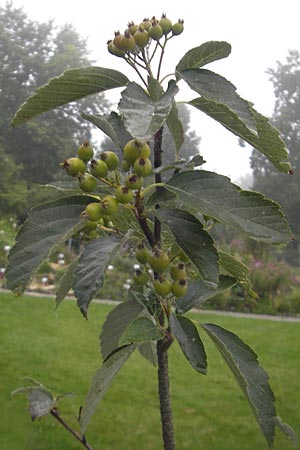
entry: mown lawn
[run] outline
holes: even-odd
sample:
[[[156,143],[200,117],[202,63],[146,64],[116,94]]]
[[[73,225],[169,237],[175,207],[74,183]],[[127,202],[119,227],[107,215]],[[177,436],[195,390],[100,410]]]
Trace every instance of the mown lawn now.
[[[40,381],[55,392],[72,392],[75,396],[63,400],[60,407],[62,416],[76,428],[79,405],[83,404],[91,377],[101,363],[99,351],[98,337],[101,325],[111,307],[107,305],[91,304],[88,322],[82,318],[74,302],[68,300],[54,313],[54,302],[46,298],[35,298],[27,296],[19,298],[1,292],[0,297],[1,314],[0,319],[0,406],[1,410],[0,431],[0,450],[76,450],[82,448],[51,416],[33,423],[28,415],[25,396],[10,396],[11,391],[24,384],[22,377],[30,376]],[[209,369],[208,376],[199,375],[189,366],[175,344],[170,351],[170,365],[174,423],[178,450],[266,450],[267,446],[249,407],[227,367],[207,337],[202,333],[208,355]],[[162,448],[161,443],[155,370],[136,352],[121,371],[101,404],[88,429],[87,438],[95,450],[158,450]],[[300,424],[300,324],[216,316],[193,314],[193,318],[202,322],[214,322],[236,333],[258,353],[260,361],[271,377],[271,384],[276,394],[278,414],[299,431]],[[289,450],[293,447],[279,431],[275,446],[275,450]]]

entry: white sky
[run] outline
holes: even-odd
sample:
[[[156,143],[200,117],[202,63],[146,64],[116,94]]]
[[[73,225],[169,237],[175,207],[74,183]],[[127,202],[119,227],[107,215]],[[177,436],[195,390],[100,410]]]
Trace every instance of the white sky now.
[[[224,40],[232,44],[232,54],[227,58],[211,64],[208,68],[224,76],[236,85],[238,93],[244,98],[253,102],[256,109],[266,115],[271,115],[274,107],[273,87],[266,72],[266,68],[275,67],[277,60],[284,61],[289,49],[300,49],[300,34],[299,30],[300,4],[299,0],[272,1],[268,0],[249,0],[245,2],[238,0],[208,0],[204,2],[187,0],[179,2],[172,0],[153,0],[145,2],[139,0],[119,1],[87,0],[83,1],[69,0],[46,0],[38,2],[34,0],[13,0],[14,6],[22,6],[33,20],[45,21],[52,18],[55,24],[72,23],[79,33],[88,40],[88,46],[96,65],[124,71],[129,78],[134,78],[133,73],[125,62],[110,55],[106,49],[106,42],[113,37],[116,30],[124,31],[128,22],[132,20],[138,23],[145,17],[160,17],[164,11],[173,22],[182,17],[185,22],[185,30],[183,34],[169,42],[169,56],[165,66],[165,74],[173,71],[177,63],[188,50],[210,40]],[[200,112],[192,109],[192,126],[201,137],[201,153],[207,161],[205,169],[228,175],[235,181],[250,170],[248,162],[251,148],[240,148],[236,137]],[[178,100],[197,98],[197,94],[184,88],[178,96]],[[114,93],[112,99],[117,102],[119,93]],[[107,97],[111,96],[113,91],[108,91]],[[5,4],[5,0],[0,0],[0,4]],[[178,87],[183,88],[182,81]]]

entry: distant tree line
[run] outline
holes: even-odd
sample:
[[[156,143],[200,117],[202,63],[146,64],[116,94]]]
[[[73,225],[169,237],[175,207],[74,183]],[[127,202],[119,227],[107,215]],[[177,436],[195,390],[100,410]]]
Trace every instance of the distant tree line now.
[[[7,3],[5,7],[0,6],[0,58],[1,62],[0,83],[0,212],[8,214],[20,214],[34,203],[37,197],[52,195],[40,190],[39,183],[51,182],[60,175],[59,162],[65,158],[75,154],[78,146],[85,139],[91,139],[91,125],[87,122],[80,120],[80,111],[92,113],[104,113],[108,105],[107,100],[101,95],[95,96],[46,114],[27,124],[15,129],[9,124],[19,105],[32,93],[51,78],[61,74],[66,69],[91,65],[92,61],[88,57],[88,52],[86,43],[69,23],[57,28],[52,21],[41,23],[31,20],[22,9],[13,7],[12,3]]]
[[[254,178],[253,189],[263,192],[266,196],[273,199],[281,204],[283,209],[286,214],[294,235],[294,241],[290,243],[286,250],[286,256],[289,261],[297,265],[300,265],[300,53],[296,50],[290,50],[285,62],[277,62],[277,68],[268,70],[273,84],[276,101],[272,121],[275,126],[279,129],[289,151],[289,155],[290,161],[293,167],[293,175],[287,175],[279,173],[274,169],[270,162],[260,154],[253,149],[251,160],[251,164]]]

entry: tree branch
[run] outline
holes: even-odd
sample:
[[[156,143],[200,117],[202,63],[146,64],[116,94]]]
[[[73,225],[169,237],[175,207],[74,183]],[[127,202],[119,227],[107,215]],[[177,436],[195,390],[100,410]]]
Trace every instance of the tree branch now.
[[[175,444],[172,414],[170,391],[169,385],[168,362],[168,349],[173,342],[173,338],[169,333],[164,339],[157,342],[158,371],[158,391],[160,402],[160,410],[162,426],[162,433],[164,445],[164,450],[175,450]]]
[[[163,127],[161,127],[156,133],[154,137],[154,168],[159,168],[162,164],[162,143],[163,131]],[[154,234],[156,242],[160,244],[161,234],[161,224],[158,218],[155,218],[154,230]],[[155,183],[161,183],[162,179],[161,175],[162,174],[159,173],[155,174]],[[158,209],[160,205],[156,205],[155,208]]]
[[[54,407],[51,411],[51,415],[65,428],[88,450],[93,450],[93,449],[87,442],[84,435],[82,436],[81,436],[74,430],[61,418],[57,409],[55,408]]]
[[[156,244],[155,236],[150,228],[146,217],[145,212],[143,201],[143,200],[139,192],[138,192],[136,196],[135,206],[136,210],[136,216],[141,228],[145,235],[152,249],[153,248],[154,248]]]

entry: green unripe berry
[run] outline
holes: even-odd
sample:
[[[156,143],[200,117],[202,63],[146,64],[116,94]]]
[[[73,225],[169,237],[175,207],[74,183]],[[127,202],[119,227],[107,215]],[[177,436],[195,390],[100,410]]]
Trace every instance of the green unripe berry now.
[[[124,159],[122,162],[122,167],[123,171],[128,172],[130,170],[131,166],[131,165],[128,161]]]
[[[149,36],[153,39],[157,41],[163,36],[163,32],[162,28],[158,23],[156,20],[154,21],[153,21],[151,26],[149,30]]]
[[[172,34],[176,36],[182,33],[184,29],[184,21],[180,19],[179,18],[178,22],[172,25]]]
[[[98,160],[92,159],[91,163],[90,164],[90,171],[94,177],[99,178],[97,179],[104,178],[105,178],[108,172],[108,167],[105,161],[101,160],[103,159]]]
[[[149,40],[149,35],[148,31],[147,31],[141,27],[139,27],[139,29],[135,32],[134,37],[135,43],[138,47],[142,48],[146,46],[148,44]]]
[[[97,227],[98,223],[99,222],[95,221],[88,220],[85,225],[84,230],[89,231],[95,230]]]
[[[126,182],[126,186],[127,186],[134,190],[139,190],[142,188],[143,184],[143,177],[139,177],[135,174],[134,174],[127,178]]]
[[[102,214],[107,216],[112,216],[117,213],[119,206],[118,202],[115,197],[111,196],[112,195],[107,195],[102,199],[101,204],[101,210]]]
[[[119,57],[123,57],[125,56],[125,52],[117,48],[114,44],[112,40],[109,40],[107,43],[107,48],[109,52],[110,53],[115,56]]]
[[[149,252],[147,248],[145,247],[143,243],[139,243],[141,244],[138,244],[136,249],[135,256],[138,262],[142,263],[140,264],[145,264],[148,262],[149,256]]]
[[[172,287],[172,285],[171,281],[162,277],[160,277],[153,282],[153,286],[157,294],[163,297],[167,296],[171,291]]]
[[[175,280],[172,285],[172,291],[175,297],[180,297],[184,296],[187,293],[188,289],[188,284],[186,279],[177,279],[179,280]]]
[[[139,157],[148,158],[149,158],[151,150],[147,142],[137,139],[131,139],[125,146],[123,150],[123,154],[124,158],[128,163],[133,164]]]
[[[149,30],[151,26],[151,22],[148,18],[144,18],[142,24],[141,22],[140,27],[147,31],[149,31]]]
[[[138,176],[143,177],[150,175],[152,171],[152,165],[150,159],[141,157],[136,160],[133,167],[134,169],[134,171]]]
[[[170,274],[173,280],[182,279],[186,277],[186,272],[185,265],[183,262],[179,262],[177,265],[173,265],[170,270]]]
[[[134,35],[137,30],[138,30],[139,26],[140,25],[138,25],[133,22],[129,22],[128,25],[128,30],[132,36],[133,35]]]
[[[158,249],[148,256],[149,257],[148,261],[151,267],[154,271],[154,272],[161,273],[165,271],[168,268],[169,264],[169,257],[168,255],[165,251]]]
[[[79,173],[84,173],[86,169],[86,165],[84,161],[78,157],[73,157],[63,161],[62,165],[64,169],[65,169],[67,174],[73,177],[78,176]]]
[[[128,143],[125,146],[123,150],[123,154],[124,160],[128,162],[131,166],[140,155],[140,150],[136,140],[133,140]]]
[[[118,202],[123,204],[127,204],[131,202],[133,198],[133,194],[131,189],[127,186],[118,186],[115,191],[115,195]]]
[[[159,24],[161,27],[163,31],[163,34],[166,35],[172,30],[172,24],[171,20],[167,18],[165,14],[163,14],[161,20],[160,18]]]
[[[86,173],[87,174],[79,175],[78,180],[80,189],[84,191],[85,192],[91,192],[95,190],[97,186],[97,182],[95,178],[90,174]]]
[[[127,30],[126,30],[123,38],[120,43],[120,49],[124,51],[129,51],[133,50],[136,44],[135,40],[131,33]]]
[[[102,211],[101,204],[96,202],[92,202],[86,206],[85,211],[86,215],[90,221],[96,221],[96,222],[103,217]]]
[[[148,273],[139,269],[137,269],[135,274],[134,276],[134,280],[136,284],[142,285],[146,285],[149,279],[149,277]]]
[[[122,34],[118,31],[116,32],[115,33],[115,37],[113,41],[114,46],[118,49],[122,51],[124,51],[121,46],[121,43],[124,37],[124,34]]]
[[[93,150],[89,142],[89,141],[85,140],[82,144],[78,149],[78,154],[79,158],[83,160],[84,162],[88,162],[93,156]]]
[[[104,151],[100,156],[101,158],[106,164],[108,168],[108,170],[114,170],[118,168],[119,164],[119,158],[117,154],[115,152],[111,151]]]

